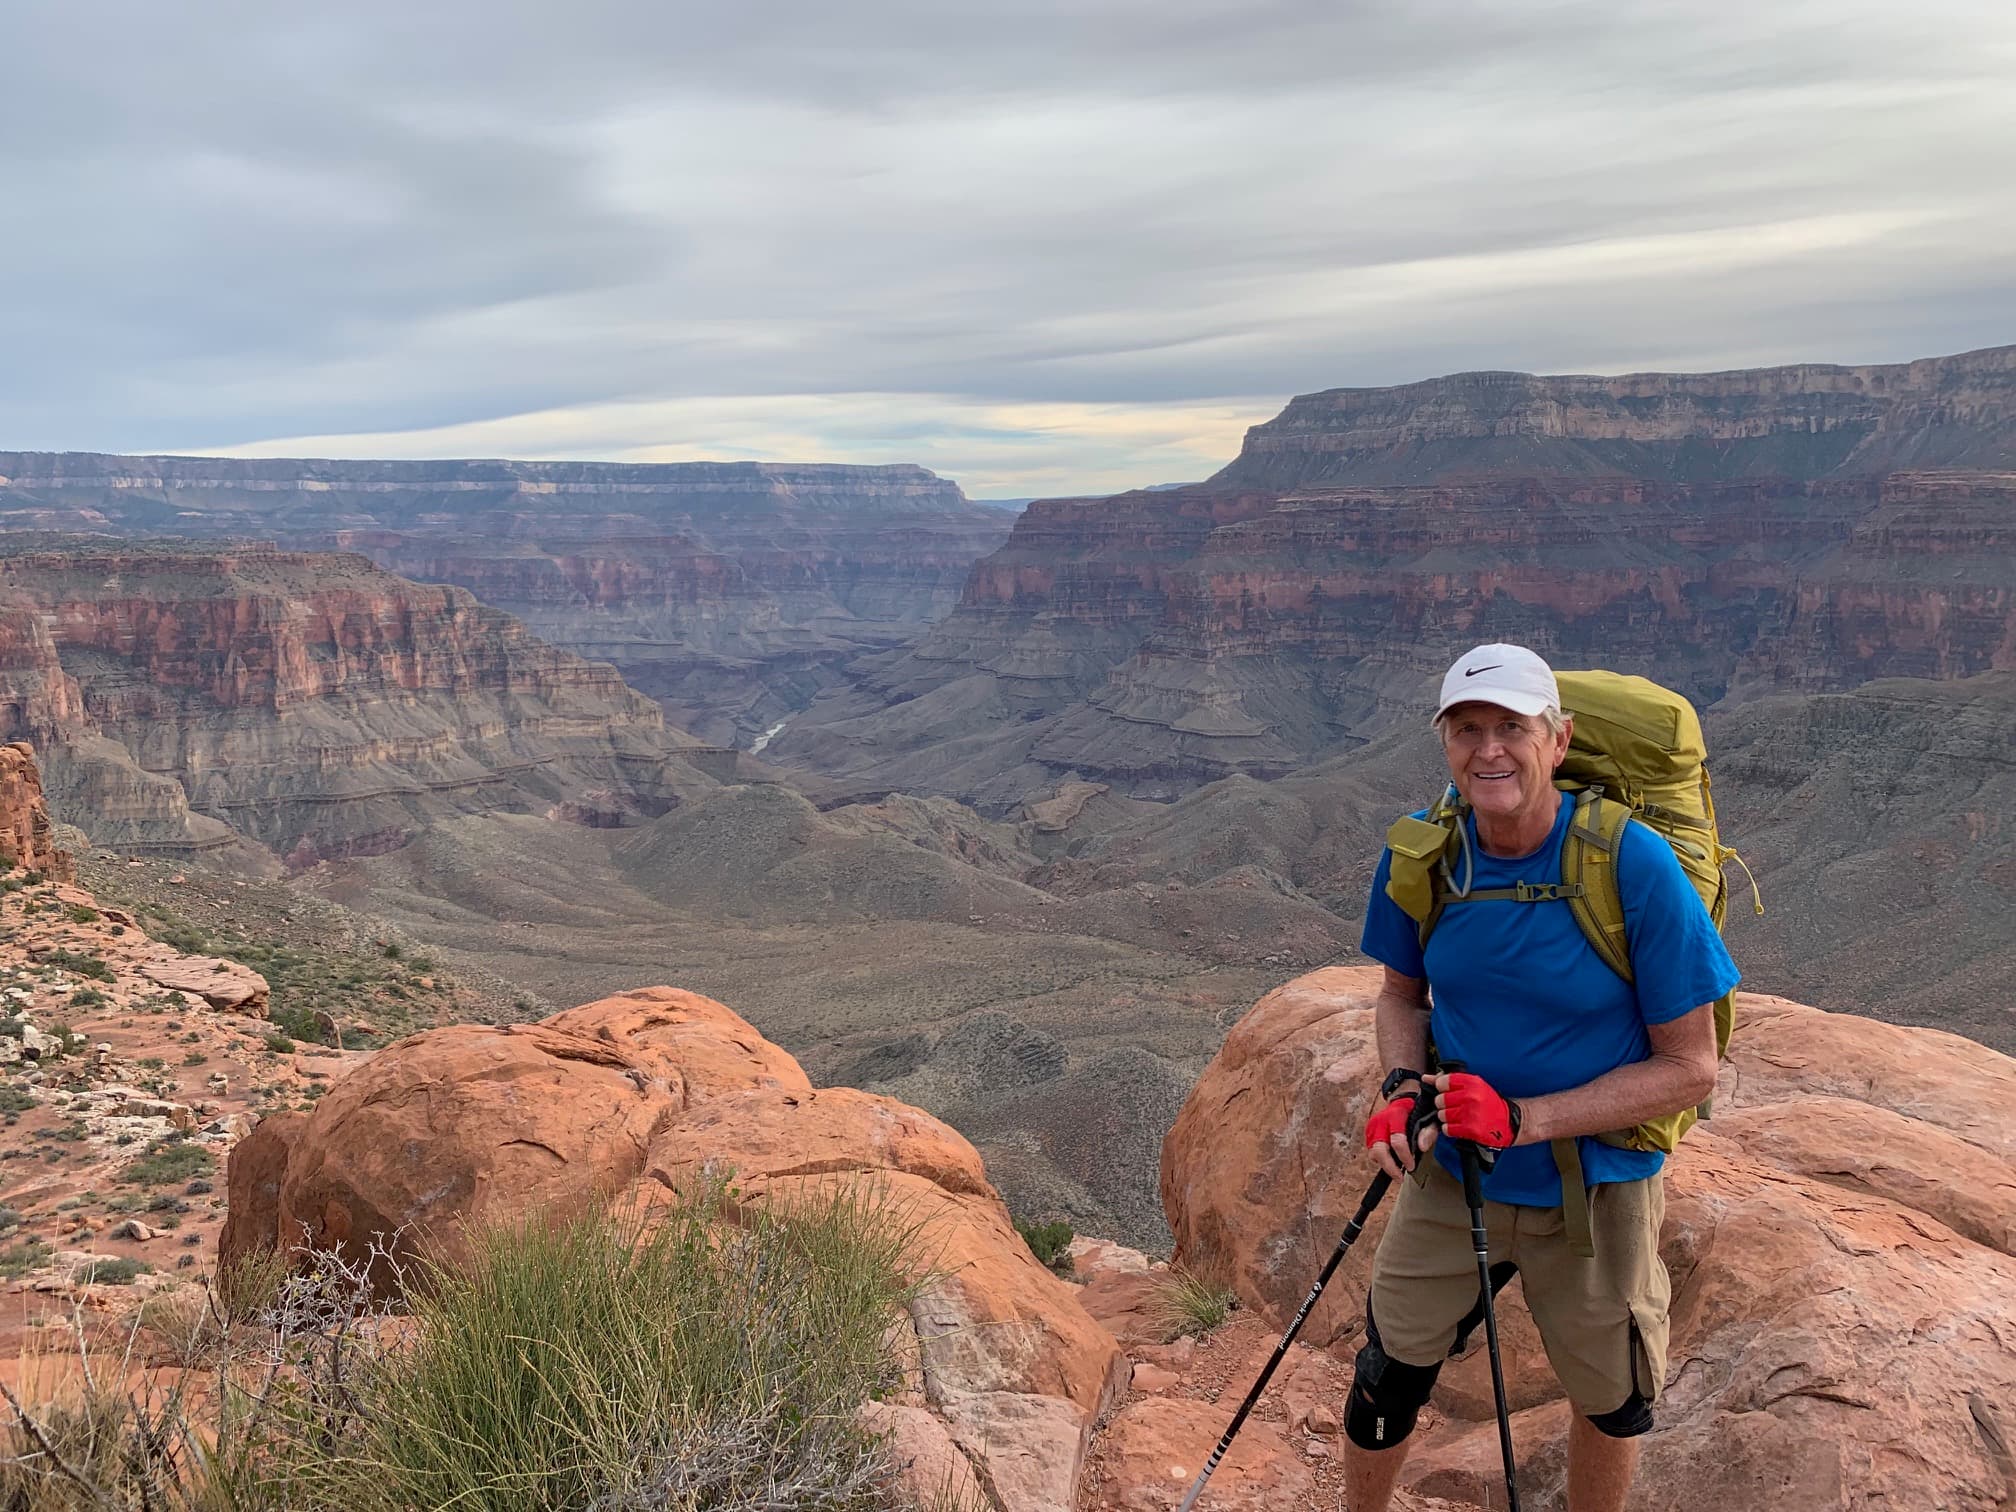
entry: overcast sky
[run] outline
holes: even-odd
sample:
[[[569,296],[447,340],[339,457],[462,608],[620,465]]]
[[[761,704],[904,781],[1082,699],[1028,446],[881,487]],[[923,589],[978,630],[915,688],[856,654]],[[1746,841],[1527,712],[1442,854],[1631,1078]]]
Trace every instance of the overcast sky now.
[[[1480,368],[1597,372],[1907,358],[2016,342],[2016,9],[2008,0],[1610,0],[1556,5],[1535,0],[1033,0],[980,6],[955,0],[351,0],[311,7],[252,0],[18,0],[0,22],[0,449],[923,462],[981,496],[1082,492],[1205,476],[1292,393]]]

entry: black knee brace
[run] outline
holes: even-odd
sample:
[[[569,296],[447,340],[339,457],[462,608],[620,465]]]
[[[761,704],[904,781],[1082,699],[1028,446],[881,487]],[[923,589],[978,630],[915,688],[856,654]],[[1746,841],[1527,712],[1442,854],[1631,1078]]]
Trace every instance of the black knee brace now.
[[[1649,1432],[1654,1423],[1651,1403],[1635,1389],[1620,1407],[1599,1415],[1590,1415],[1588,1419],[1599,1431],[1613,1438],[1630,1438]]]
[[[1356,1355],[1355,1370],[1344,1427],[1349,1440],[1363,1449],[1376,1450],[1393,1447],[1406,1439],[1414,1429],[1420,1409],[1428,1401],[1442,1365],[1416,1366],[1390,1358],[1384,1351],[1368,1310],[1367,1342]]]

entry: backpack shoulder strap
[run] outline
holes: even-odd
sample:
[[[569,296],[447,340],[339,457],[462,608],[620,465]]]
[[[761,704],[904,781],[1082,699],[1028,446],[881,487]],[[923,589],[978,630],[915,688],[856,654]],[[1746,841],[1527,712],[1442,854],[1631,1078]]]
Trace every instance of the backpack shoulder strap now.
[[[1623,905],[1616,870],[1624,828],[1632,816],[1627,806],[1603,796],[1601,787],[1585,788],[1576,800],[1576,810],[1562,847],[1562,887],[1575,918],[1592,948],[1612,970],[1629,983],[1633,976]]]
[[[1463,822],[1460,802],[1448,790],[1428,809],[1426,818],[1403,816],[1389,829],[1386,846],[1391,856],[1386,893],[1417,925],[1420,943],[1424,947],[1440,916],[1447,897],[1448,854],[1458,841],[1457,827]]]

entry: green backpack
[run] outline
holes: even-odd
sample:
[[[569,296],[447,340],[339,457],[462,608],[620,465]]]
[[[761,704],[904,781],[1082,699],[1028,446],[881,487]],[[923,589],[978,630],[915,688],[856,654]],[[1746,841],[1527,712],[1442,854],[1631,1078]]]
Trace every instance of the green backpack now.
[[[1596,670],[1556,673],[1562,702],[1574,721],[1569,751],[1556,776],[1556,786],[1574,796],[1575,812],[1562,850],[1561,880],[1458,893],[1453,869],[1462,863],[1464,806],[1451,785],[1423,819],[1401,818],[1386,837],[1392,856],[1387,895],[1417,922],[1423,949],[1447,906],[1475,902],[1567,902],[1592,949],[1627,982],[1633,980],[1626,920],[1613,866],[1625,823],[1636,820],[1667,839],[1719,931],[1724,923],[1729,895],[1723,865],[1742,858],[1720,843],[1706,762],[1705,741],[1697,714],[1688,699],[1645,678]],[[1698,1118],[1709,1116],[1711,1101],[1598,1139],[1621,1148],[1670,1152]],[[1586,1197],[1576,1142],[1554,1141],[1571,1238],[1588,1252]],[[1732,993],[1714,1004],[1718,1055],[1725,1054],[1734,1023]],[[1757,913],[1764,909],[1751,879]]]

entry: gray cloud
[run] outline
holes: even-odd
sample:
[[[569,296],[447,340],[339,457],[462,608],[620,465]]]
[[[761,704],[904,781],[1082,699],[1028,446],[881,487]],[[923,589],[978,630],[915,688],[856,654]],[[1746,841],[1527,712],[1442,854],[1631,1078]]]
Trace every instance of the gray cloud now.
[[[2016,12],[1991,0],[1519,4],[1041,0],[1008,8],[913,0],[722,5],[366,0],[330,8],[116,2],[16,13],[0,110],[1,411],[7,445],[179,450],[314,437],[336,450],[460,439],[500,416],[601,412],[596,423],[477,430],[499,450],[556,444],[562,429],[603,450],[712,452],[774,440],[857,461],[927,439],[933,463],[959,473],[962,433],[982,488],[1082,475],[1104,488],[1180,459],[1130,442],[1110,407],[1250,405],[1257,420],[1290,392],[1488,365],[1556,370],[1900,358],[2015,340]]]

